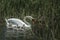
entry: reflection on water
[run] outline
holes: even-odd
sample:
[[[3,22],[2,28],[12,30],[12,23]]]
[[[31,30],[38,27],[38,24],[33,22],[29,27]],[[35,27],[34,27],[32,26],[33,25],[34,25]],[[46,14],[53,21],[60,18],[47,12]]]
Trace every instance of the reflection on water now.
[[[9,29],[5,30],[7,29],[4,29],[5,31],[2,36],[2,40],[29,40],[33,38],[32,36],[32,32],[31,31],[27,31],[23,30],[25,31],[19,30]]]

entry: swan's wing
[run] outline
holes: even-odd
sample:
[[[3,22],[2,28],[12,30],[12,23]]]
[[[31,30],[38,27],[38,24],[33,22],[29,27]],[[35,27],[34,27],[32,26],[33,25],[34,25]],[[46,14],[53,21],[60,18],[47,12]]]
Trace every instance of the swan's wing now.
[[[18,26],[24,27],[23,26],[24,24],[26,28],[28,25],[21,20],[16,18],[11,18],[7,20],[14,20],[12,21],[18,24]]]

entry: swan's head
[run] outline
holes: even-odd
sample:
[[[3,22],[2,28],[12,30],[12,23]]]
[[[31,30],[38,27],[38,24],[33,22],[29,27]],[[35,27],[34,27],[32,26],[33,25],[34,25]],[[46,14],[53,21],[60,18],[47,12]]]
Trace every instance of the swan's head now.
[[[36,22],[35,18],[34,18],[31,16],[26,16],[27,18],[31,20],[33,24]]]

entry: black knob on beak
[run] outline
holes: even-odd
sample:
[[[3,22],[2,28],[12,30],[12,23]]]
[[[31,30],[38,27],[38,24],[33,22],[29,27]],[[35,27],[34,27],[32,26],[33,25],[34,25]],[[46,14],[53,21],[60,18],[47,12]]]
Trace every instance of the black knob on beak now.
[[[36,19],[32,19],[32,20],[33,25],[36,21]]]

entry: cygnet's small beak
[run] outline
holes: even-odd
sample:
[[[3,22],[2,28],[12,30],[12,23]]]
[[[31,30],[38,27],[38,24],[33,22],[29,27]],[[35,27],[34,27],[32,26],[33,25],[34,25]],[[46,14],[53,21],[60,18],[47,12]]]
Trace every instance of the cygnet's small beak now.
[[[32,19],[32,23],[35,24],[36,20],[37,19]]]

